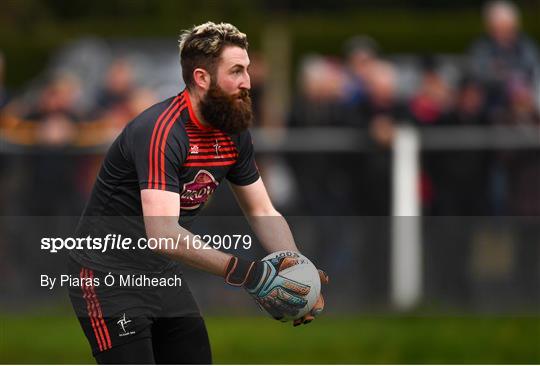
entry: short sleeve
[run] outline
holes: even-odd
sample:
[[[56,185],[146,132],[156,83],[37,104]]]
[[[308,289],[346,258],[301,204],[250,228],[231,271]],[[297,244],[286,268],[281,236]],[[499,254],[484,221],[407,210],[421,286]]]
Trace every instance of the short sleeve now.
[[[227,178],[232,184],[244,186],[251,184],[258,180],[260,175],[255,161],[253,145],[251,135],[247,129],[238,136],[238,158],[235,164],[227,174]]]
[[[180,189],[179,178],[179,173],[185,159],[187,148],[179,127],[177,122],[173,121],[167,123],[154,123],[149,124],[151,128],[145,128],[145,126],[139,126],[135,128],[131,137],[131,142],[133,162],[137,173],[137,177],[140,189],[153,189],[164,190],[178,193]]]

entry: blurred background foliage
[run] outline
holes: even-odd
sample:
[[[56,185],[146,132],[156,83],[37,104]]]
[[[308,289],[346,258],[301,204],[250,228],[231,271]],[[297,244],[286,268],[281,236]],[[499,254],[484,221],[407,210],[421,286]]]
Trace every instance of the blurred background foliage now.
[[[284,26],[291,35],[294,65],[302,55],[314,52],[341,55],[343,40],[354,34],[369,34],[378,41],[383,53],[413,53],[420,54],[465,52],[471,40],[483,32],[480,10],[483,2],[462,0],[452,1],[447,0],[431,1],[424,0],[408,1],[361,1],[345,0],[337,2],[320,0],[310,1],[261,0],[251,1],[238,0],[226,1],[200,0],[195,3],[187,0],[108,0],[86,1],[46,0],[5,0],[0,3],[0,48],[5,53],[6,63],[17,67],[10,67],[5,79],[8,87],[18,89],[42,70],[55,50],[69,42],[86,36],[110,38],[168,38],[175,45],[175,37],[182,29],[207,20],[231,22],[248,34],[252,50],[260,48],[261,36],[266,27],[277,24]],[[523,27],[533,39],[540,40],[540,0],[515,1],[522,11]]]

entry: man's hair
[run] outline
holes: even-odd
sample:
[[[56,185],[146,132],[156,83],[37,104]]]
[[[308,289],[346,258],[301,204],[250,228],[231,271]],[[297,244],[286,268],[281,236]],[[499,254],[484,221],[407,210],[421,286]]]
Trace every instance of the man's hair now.
[[[228,23],[222,23],[216,24],[212,22],[208,22],[193,27],[182,32],[179,39],[179,48],[183,79],[187,87],[194,87],[193,72],[196,68],[202,68],[208,71],[212,75],[216,75],[216,68],[223,49],[227,46],[237,46],[247,50],[248,46],[247,38],[246,34],[242,33],[234,26]]]
[[[519,10],[517,6],[513,2],[505,0],[494,0],[485,4],[482,11],[484,19],[488,19],[492,15],[493,11],[499,9],[503,9],[507,11],[511,14],[517,19],[519,18]]]

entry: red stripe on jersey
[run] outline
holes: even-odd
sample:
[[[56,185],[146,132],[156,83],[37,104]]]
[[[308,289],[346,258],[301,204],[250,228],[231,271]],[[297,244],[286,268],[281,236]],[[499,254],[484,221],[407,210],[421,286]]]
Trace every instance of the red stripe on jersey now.
[[[191,123],[187,122],[185,125],[186,130],[187,132],[198,133],[208,133],[206,134],[214,133],[225,134],[224,132],[218,129],[212,128],[202,130],[197,126]]]
[[[165,189],[165,181],[166,183],[165,174],[165,157],[166,143],[168,136],[169,133],[173,125],[182,111],[186,108],[185,104],[183,104],[181,108],[177,111],[173,118],[169,121],[165,131],[164,136],[161,143],[161,149],[160,147],[161,153],[161,184],[160,189]]]
[[[231,144],[226,146],[228,146],[229,147],[221,148],[219,150],[220,152],[227,151],[236,151],[236,147]],[[198,151],[200,153],[211,152],[215,153],[215,148],[199,148]],[[199,146],[203,146],[201,145],[196,145]],[[223,147],[222,145],[219,146]]]
[[[186,128],[186,132],[190,133],[207,134],[217,134],[226,135],[223,131],[216,129],[213,128],[211,129],[202,130],[196,126],[186,123],[185,128]]]
[[[149,170],[148,183],[148,188],[151,188],[153,177],[153,153],[155,142],[155,138],[161,122],[164,117],[169,111],[180,99],[180,95],[177,96],[159,117],[154,127],[151,139],[149,153],[149,159],[148,166]]]
[[[190,147],[195,145],[199,147],[199,148],[204,147],[212,147],[214,148],[213,151],[215,151],[215,142],[204,142],[190,141]],[[235,146],[235,144],[231,141],[224,141],[219,144],[220,147],[228,147]]]
[[[228,136],[228,135],[221,131],[217,129],[206,130],[202,130],[196,126],[190,127],[190,125],[186,124],[185,127],[187,133],[190,134],[212,135],[217,135]]]
[[[191,132],[187,131],[187,135],[190,137],[198,137],[217,138],[227,138],[228,136],[224,134],[220,133],[207,133],[201,132],[203,133],[197,132]]]
[[[224,132],[218,129],[211,127],[207,127],[206,129],[202,130],[196,125],[190,121],[187,121],[185,124],[186,130],[193,132],[208,133],[224,133]]]
[[[235,158],[239,155],[236,153],[232,153],[230,154],[223,154],[218,156],[214,155],[191,155],[185,160],[187,161],[194,160],[198,160],[209,159],[207,160],[213,159],[220,160],[226,158]]]
[[[159,153],[163,140],[163,132],[165,128],[171,120],[171,117],[174,115],[176,117],[171,121],[173,121],[178,117],[175,113],[183,104],[182,99],[169,111],[167,115],[163,120],[159,128],[157,135],[157,142],[155,146],[154,155],[153,168],[155,169],[154,182],[154,187],[152,188],[159,189],[159,167],[160,165],[159,160],[160,156]]]
[[[80,273],[81,283],[81,288],[83,292],[83,297],[87,305],[87,310],[97,343],[100,351],[103,351],[103,345],[105,341],[102,337],[101,329],[98,328],[99,326],[94,318],[94,313],[93,304],[90,299],[90,295],[86,287],[84,278],[88,278],[85,268],[82,268]]]
[[[216,143],[216,139],[219,142],[229,142],[231,141],[230,138],[226,137],[222,138],[201,138],[197,137],[195,138],[189,138],[190,142],[208,142],[206,143],[212,142]]]
[[[229,141],[231,140],[227,137],[213,136],[198,136],[188,135],[189,140],[192,141],[198,141],[213,142],[215,143],[217,139],[218,141],[219,142],[224,142]]]
[[[223,134],[225,133],[220,130],[216,129],[208,130],[202,130],[195,126],[196,125],[191,125],[187,123],[186,124],[186,130],[187,132],[200,133],[219,133]]]
[[[198,167],[217,166],[221,166],[234,165],[236,162],[236,160],[229,160],[231,161],[213,162],[193,162],[185,163],[184,166],[191,167]]]
[[[187,90],[187,88],[183,93],[187,102],[189,115],[191,120],[199,129],[207,131],[212,129],[201,124],[193,110],[189,94]]]
[[[112,348],[112,345],[108,329],[106,324],[103,318],[103,316],[100,304],[96,294],[94,286],[92,285],[89,289],[96,306],[98,318],[104,331],[107,343],[104,348],[105,350],[108,349]],[[90,275],[90,277],[93,281],[93,271],[89,269]]]

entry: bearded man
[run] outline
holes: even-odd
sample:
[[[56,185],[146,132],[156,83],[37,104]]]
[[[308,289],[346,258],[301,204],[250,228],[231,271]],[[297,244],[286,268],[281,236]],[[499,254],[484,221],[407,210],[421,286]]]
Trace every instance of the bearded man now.
[[[248,128],[252,120],[247,36],[230,24],[209,22],[184,31],[179,39],[182,71],[186,89],[179,94],[149,108],[128,124],[107,153],[88,204],[82,216],[77,231],[79,237],[104,238],[112,233],[117,238],[148,239],[182,239],[177,246],[156,246],[143,250],[139,247],[129,246],[114,250],[93,250],[87,247],[70,252],[70,275],[81,280],[81,287],[71,287],[69,292],[73,306],[98,364],[146,363],[189,364],[211,363],[211,352],[205,325],[181,271],[182,263],[225,278],[225,283],[246,289],[255,300],[276,319],[295,315],[305,304],[306,286],[280,281],[279,270],[294,264],[290,257],[269,261],[251,261],[210,248],[194,245],[194,237],[189,231],[192,222],[221,181],[226,177],[252,228],[266,251],[298,251],[287,222],[273,207],[255,164],[253,148]],[[164,286],[123,287],[118,285],[121,276],[142,275],[158,278],[182,278],[181,286]],[[310,322],[323,308],[324,302],[321,296],[310,313],[294,321],[295,325]],[[326,283],[327,278],[321,270],[321,280]]]

